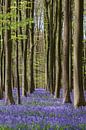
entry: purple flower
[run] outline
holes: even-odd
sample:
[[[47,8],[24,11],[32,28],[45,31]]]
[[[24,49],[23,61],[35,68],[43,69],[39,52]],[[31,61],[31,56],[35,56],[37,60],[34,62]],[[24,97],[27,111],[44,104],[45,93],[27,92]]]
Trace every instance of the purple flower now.
[[[21,97],[22,103],[22,105],[11,105],[5,106],[4,104],[4,100],[0,100],[1,105],[0,106],[0,125],[7,125],[14,128],[15,127],[20,124],[24,124],[32,127],[37,125],[42,128],[45,128],[45,126],[49,127],[49,129],[54,129],[55,126],[62,127],[67,126],[66,130],[67,128],[68,130],[70,126],[72,128],[69,130],[71,130],[74,128],[75,130],[79,130],[80,129],[80,125],[85,125],[84,127],[86,128],[86,107],[81,107],[77,109],[76,110],[73,106],[73,104],[62,104],[62,96],[58,99],[54,99],[54,96],[51,96],[49,92],[47,92],[43,89],[36,89],[36,91],[32,94],[27,97]],[[13,91],[14,95],[17,95],[17,91],[15,88]],[[71,96],[73,102],[73,93],[71,93]],[[63,91],[61,89],[61,95]],[[16,101],[16,98],[15,99]]]

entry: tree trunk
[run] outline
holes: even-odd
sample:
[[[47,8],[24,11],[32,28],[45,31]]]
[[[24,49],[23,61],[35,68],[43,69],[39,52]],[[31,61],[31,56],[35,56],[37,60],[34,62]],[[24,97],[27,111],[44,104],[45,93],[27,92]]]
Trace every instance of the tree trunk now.
[[[48,4],[47,0],[44,0],[45,11],[45,15],[46,19],[45,19],[47,22],[47,24],[46,27],[47,25],[46,32],[47,37],[46,35],[47,39],[46,37],[47,40],[46,41],[47,46],[46,49],[47,53],[46,51],[46,58],[47,56],[46,61],[46,70],[47,84],[46,89],[50,91],[50,25],[49,12],[49,2]]]
[[[26,27],[26,33],[27,39],[25,41],[25,46],[22,47],[24,47],[23,50],[24,48],[23,57],[23,70],[24,68],[23,73],[23,83],[22,81],[23,85],[22,87],[23,91],[23,96],[27,96],[28,88],[27,75],[27,44],[31,44],[29,42],[29,37],[30,39],[29,34],[29,24],[27,24]],[[25,6],[27,7],[26,10],[26,19],[30,17],[30,11],[28,9],[28,4]],[[28,1],[27,0],[27,2],[28,2]]]
[[[21,23],[22,19],[22,12],[23,11],[19,10],[19,20]],[[21,39],[21,45],[22,57],[23,55],[23,48],[24,50],[23,43],[23,39]],[[22,27],[18,28],[20,29],[20,35],[23,35]],[[21,0],[19,0],[19,5],[21,5]]]
[[[17,101],[19,105],[21,103],[20,96],[20,89],[19,76],[19,65],[18,58],[19,58],[18,45],[19,44],[18,41],[18,28],[16,31],[16,67],[17,81],[17,89],[18,93],[17,91],[18,95],[18,101]],[[18,0],[16,2],[17,6],[16,11],[16,15],[18,16],[18,3],[19,5]],[[16,22],[18,22],[18,18],[17,16],[16,18]]]
[[[69,88],[71,92],[73,88],[73,69],[72,56],[73,49],[72,48],[73,43],[72,30],[72,23],[73,19],[72,21],[73,13],[72,8],[73,2],[74,1],[70,0],[69,7],[69,26],[70,30],[69,35]]]
[[[76,107],[80,106],[85,105],[85,101],[83,88],[82,77],[82,57],[83,41],[83,4],[84,6],[83,0],[79,1],[81,0],[75,0],[75,36],[74,40],[75,38],[74,43],[74,58],[73,65],[74,69],[73,67],[74,71],[74,106]]]
[[[30,93],[31,93],[35,90],[34,77],[34,63],[33,65],[34,59],[34,23],[32,23],[31,34],[31,48],[30,61]],[[34,19],[34,0],[32,0],[32,10],[31,14],[33,21]]]
[[[55,88],[54,83],[53,85],[54,77],[54,67],[53,69],[54,65],[54,57],[55,59],[54,54],[54,50],[55,52],[54,47],[54,43],[53,34],[54,36],[53,31],[53,3],[54,5],[53,0],[51,0],[50,7],[50,90],[52,94],[54,94]]]
[[[11,55],[12,47],[11,34],[11,30],[10,29],[6,29],[5,32],[5,45],[6,59],[6,78],[5,93],[6,102],[7,104],[9,100],[9,103],[14,104],[15,103],[13,98],[12,93],[11,78]],[[12,0],[6,0],[6,4],[5,2],[6,6],[6,14],[9,13],[10,13],[11,1]],[[11,21],[11,20],[9,17],[7,20]],[[7,25],[8,27],[8,22]]]
[[[64,8],[64,34],[63,49],[63,80],[64,94],[64,103],[70,103],[71,102],[70,98],[69,83],[69,0],[64,0],[65,7]]]
[[[57,49],[56,53],[57,51],[57,57],[56,62],[57,60],[56,64],[57,66],[56,67],[57,69],[56,74],[57,72],[56,77],[56,83],[55,94],[55,98],[59,98],[60,96],[61,80],[61,72],[62,74],[61,65],[61,42],[62,36],[61,38],[62,32],[62,0],[59,0],[59,4],[58,7],[59,5],[58,12],[59,10],[58,15],[58,21],[59,19],[58,23],[59,21],[58,26],[58,38]]]

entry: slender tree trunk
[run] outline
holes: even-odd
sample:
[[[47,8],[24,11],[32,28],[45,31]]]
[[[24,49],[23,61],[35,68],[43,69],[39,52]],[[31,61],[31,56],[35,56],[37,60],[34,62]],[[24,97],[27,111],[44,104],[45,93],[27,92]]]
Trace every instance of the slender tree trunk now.
[[[3,81],[4,81],[3,75],[4,75],[3,69],[3,65],[4,53],[4,35],[3,28],[0,36],[0,57],[1,55],[0,60],[0,68],[1,66],[0,71],[0,97],[2,100],[3,96],[3,91],[5,90]],[[2,0],[1,3],[1,4],[0,10],[2,14],[3,16],[3,11],[4,1]],[[2,29],[3,27],[3,23],[2,24]],[[2,20],[3,21],[3,17]]]
[[[54,67],[53,69],[54,65],[53,67],[54,63],[54,57],[55,59],[54,54],[54,50],[55,52],[54,48],[54,44],[53,33],[53,3],[54,5],[53,1],[54,0],[52,0],[50,4],[50,90],[52,94],[54,94],[55,88],[54,83],[53,85],[54,78],[54,74],[53,76],[54,72]]]
[[[52,21],[55,21],[53,27],[54,25],[53,34],[54,32],[53,39],[53,80],[54,92],[55,90],[57,78],[56,80],[56,49],[57,37],[58,23],[58,11],[59,13],[58,8],[58,0],[56,0],[53,6],[55,6],[54,10],[54,14],[55,14],[53,17],[54,20]]]
[[[21,23],[22,19],[22,13],[20,9],[19,11],[19,20]],[[24,50],[23,43],[23,39],[21,39],[21,45],[22,57],[23,55],[23,48]],[[18,28],[20,29],[20,35],[23,35],[22,27]],[[19,5],[21,5],[21,0],[19,0]]]
[[[69,0],[64,0],[65,7],[64,8],[64,34],[63,49],[63,71],[62,69],[63,73],[63,80],[64,94],[64,102],[66,103],[71,102],[70,98],[69,83]]]
[[[6,59],[6,78],[5,93],[6,103],[8,103],[8,101],[12,104],[14,104],[15,103],[13,98],[12,93],[11,78],[11,55],[12,47],[11,34],[11,30],[10,29],[6,29],[5,32],[5,45]],[[7,0],[5,1],[6,9],[6,14],[9,13],[10,13],[11,1],[12,0]],[[7,20],[11,21],[11,20],[9,17]],[[8,22],[7,25],[8,27]]]
[[[47,56],[46,61],[46,70],[47,84],[47,88],[46,89],[50,91],[50,25],[49,12],[49,2],[48,4],[47,0],[44,0],[45,12],[45,14],[47,22],[47,26],[46,30],[47,40],[46,39],[48,46],[47,44],[47,49],[46,52],[47,50],[46,54],[47,52],[46,56],[47,54],[46,58]]]
[[[31,49],[30,62],[30,93],[32,93],[33,92],[35,88],[34,79],[34,63],[33,65],[34,59],[34,23],[32,23],[31,34]],[[32,0],[32,10],[31,15],[34,22],[34,0]]]
[[[21,103],[20,96],[20,89],[19,76],[19,63],[18,58],[19,58],[18,45],[19,44],[18,41],[18,28],[16,31],[16,67],[17,81],[17,85],[18,97],[18,101],[17,101],[19,105]],[[18,7],[19,1],[17,0],[16,2],[17,6],[16,11],[16,15],[18,16]],[[16,18],[16,22],[18,22],[18,18],[17,16]]]
[[[3,89],[5,92],[5,80],[6,82],[5,77],[6,77],[5,74],[6,74],[5,70],[6,66],[5,68],[6,64],[5,66],[6,60],[6,58],[5,53],[6,55],[5,50],[5,44],[4,46],[4,54],[3,63],[4,61],[3,66]]]
[[[73,13],[72,9],[73,1],[71,0],[69,0],[70,4],[69,2],[69,26],[70,30],[69,35],[69,88],[71,92],[73,88],[73,69],[72,56],[73,49],[72,48],[73,43],[72,30],[72,19]]]
[[[61,38],[62,32],[62,0],[57,1],[59,2],[59,3],[58,7],[59,5],[58,12],[59,10],[58,15],[58,19],[59,19],[58,23],[59,21],[58,26],[58,38],[57,49],[56,53],[57,51],[57,60],[56,58],[57,61],[56,63],[57,67],[56,65],[57,71],[56,72],[57,74],[56,79],[56,83],[55,94],[55,98],[59,98],[60,96],[61,80],[61,75],[62,71],[61,68],[62,70],[61,65],[61,42],[62,36]]]
[[[3,72],[2,68],[2,64],[3,56],[3,50],[1,44],[1,38],[2,38],[0,34],[0,99],[4,98],[3,97],[3,75],[2,70]]]
[[[4,50],[3,59],[3,91],[5,91],[5,82],[6,80],[5,79],[6,75],[5,77],[6,71],[5,73],[6,68],[5,70],[6,66],[5,62],[6,64],[6,60],[5,53],[6,55],[5,50],[5,41],[4,43],[5,39],[5,34],[3,30],[2,29],[2,33],[3,45],[3,52]],[[6,7],[5,6],[5,0],[2,0],[2,7]],[[2,14],[6,13],[3,11],[6,11],[2,8]],[[4,26],[2,22],[2,28]],[[2,20],[3,20],[3,19],[2,18]]]
[[[29,44],[29,37],[30,39],[29,34],[29,24],[27,24],[26,27],[26,33],[27,39],[25,41],[24,51],[23,58],[23,67],[24,71],[23,74],[24,72],[23,77],[23,87],[22,85],[23,89],[22,87],[23,91],[23,96],[27,96],[28,88],[27,75],[27,44]],[[28,9],[28,3],[26,6],[26,19],[30,17],[30,11]],[[27,0],[27,2],[28,2],[28,1]]]
[[[1,85],[0,90],[0,97],[2,100],[3,96],[3,49],[2,47],[1,58],[1,78],[0,76],[1,80],[1,84],[0,85]]]
[[[86,89],[86,58],[85,60],[86,56],[86,42],[84,42],[84,53],[83,51],[84,55],[83,53],[84,59],[83,64],[84,62],[83,67],[83,87],[85,91]]]

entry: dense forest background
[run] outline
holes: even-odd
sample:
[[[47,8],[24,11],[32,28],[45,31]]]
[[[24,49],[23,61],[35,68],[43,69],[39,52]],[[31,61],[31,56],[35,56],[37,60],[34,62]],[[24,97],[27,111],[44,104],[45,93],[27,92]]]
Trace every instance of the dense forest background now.
[[[86,11],[85,6],[86,8],[86,2],[82,0],[43,0],[44,1],[36,0],[0,0],[0,99],[5,98],[6,104],[13,104],[16,102],[13,97],[12,91],[16,86],[17,90],[17,104],[21,104],[20,90],[22,87],[22,96],[28,96],[29,94],[34,92],[36,88],[43,88],[50,92],[56,98],[60,98],[60,89],[63,88],[63,103],[71,103],[70,92],[73,91],[74,93],[74,106],[81,106],[86,105],[84,96],[84,92],[86,89]]]

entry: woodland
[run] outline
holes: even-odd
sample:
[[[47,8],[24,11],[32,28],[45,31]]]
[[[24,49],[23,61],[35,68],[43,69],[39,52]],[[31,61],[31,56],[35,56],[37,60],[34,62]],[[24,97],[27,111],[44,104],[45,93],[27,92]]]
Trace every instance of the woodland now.
[[[86,130],[86,0],[0,0],[0,130]]]

